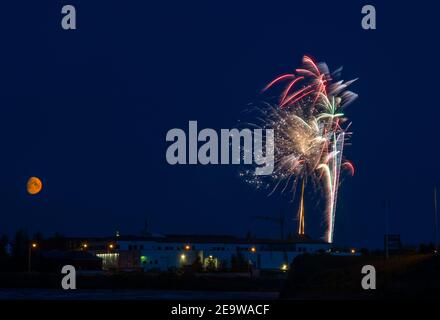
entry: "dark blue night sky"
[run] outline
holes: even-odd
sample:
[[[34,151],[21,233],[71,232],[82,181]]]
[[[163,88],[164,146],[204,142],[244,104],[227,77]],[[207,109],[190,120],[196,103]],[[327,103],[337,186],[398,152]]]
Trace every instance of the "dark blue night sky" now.
[[[254,215],[286,216],[290,230],[295,231],[297,203],[291,203],[288,196],[268,197],[240,180],[237,166],[169,166],[165,160],[166,132],[173,128],[186,128],[189,120],[197,120],[201,128],[234,128],[248,103],[258,101],[261,88],[274,77],[298,67],[304,53],[326,62],[332,69],[344,65],[343,79],[360,78],[351,89],[359,94],[359,99],[346,110],[353,123],[352,145],[346,148],[345,155],[355,163],[357,171],[354,177],[345,179],[340,191],[336,224],[335,241],[340,244],[380,247],[385,229],[384,200],[390,203],[389,232],[400,233],[405,244],[433,240],[433,186],[440,181],[438,162],[440,105],[437,98],[439,80],[438,9],[428,0],[416,7],[402,2],[377,4],[371,1],[335,1],[241,2],[181,2],[157,4],[144,1],[17,1],[0,6],[0,125],[1,141],[0,174],[0,233],[12,233],[23,226],[31,233],[39,231],[49,235],[57,231],[67,235],[109,235],[118,230],[122,233],[138,233],[147,218],[152,231],[159,233],[192,233],[245,235],[250,228],[260,236],[278,236],[277,225],[251,219]],[[74,3],[77,10],[77,31],[63,31],[60,26],[61,6]],[[376,4],[378,30],[361,29],[361,9],[364,4]],[[46,187],[38,196],[30,197],[25,188],[28,176],[39,176]],[[309,215],[320,215],[310,208]]]

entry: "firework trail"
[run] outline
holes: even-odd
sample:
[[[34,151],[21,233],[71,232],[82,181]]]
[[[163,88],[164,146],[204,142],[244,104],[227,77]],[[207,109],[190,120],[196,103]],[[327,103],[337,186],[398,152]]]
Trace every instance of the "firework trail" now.
[[[257,127],[274,129],[275,168],[268,183],[263,176],[248,175],[247,181],[259,187],[266,186],[271,188],[270,193],[290,191],[294,192],[299,181],[304,184],[311,183],[315,187],[322,187],[326,196],[326,217],[327,225],[326,240],[331,243],[333,239],[337,197],[341,168],[346,168],[354,175],[354,168],[350,161],[343,161],[343,148],[351,133],[347,131],[350,126],[343,112],[350,103],[357,98],[356,94],[347,90],[348,86],[356,80],[347,81],[339,80],[342,68],[330,73],[326,63],[316,63],[309,56],[304,56],[302,66],[293,73],[281,75],[268,84],[263,90],[266,94],[277,89],[281,89],[281,94],[277,95],[277,102],[258,109],[259,113]],[[304,233],[304,210],[302,201],[300,213],[300,233]]]

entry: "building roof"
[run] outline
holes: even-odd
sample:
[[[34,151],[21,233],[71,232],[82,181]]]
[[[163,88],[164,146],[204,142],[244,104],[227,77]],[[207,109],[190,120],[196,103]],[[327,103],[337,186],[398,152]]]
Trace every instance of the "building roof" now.
[[[125,241],[130,242],[149,241],[163,243],[208,243],[252,244],[295,244],[299,243],[310,244],[326,244],[328,243],[322,240],[313,239],[306,235],[295,235],[286,239],[274,239],[252,238],[244,238],[228,235],[214,235],[192,234],[177,234],[161,235],[155,234],[153,235],[142,236],[132,235],[122,235],[118,237],[69,237],[65,240],[81,242],[83,241],[94,242],[116,242]]]
[[[88,252],[84,251],[65,251],[52,250],[48,251],[44,251],[40,254],[45,258],[46,258],[54,260],[70,260],[75,261],[96,260],[101,260],[100,258]]]
[[[270,239],[248,238],[243,238],[227,235],[212,235],[190,234],[184,235],[180,234],[172,234],[159,237],[131,236],[121,236],[116,239],[118,241],[151,241],[167,243],[175,242],[186,243],[228,243],[251,244],[290,244],[303,243],[326,244],[326,242],[321,240],[316,240],[304,235],[299,236],[297,235],[287,239]]]

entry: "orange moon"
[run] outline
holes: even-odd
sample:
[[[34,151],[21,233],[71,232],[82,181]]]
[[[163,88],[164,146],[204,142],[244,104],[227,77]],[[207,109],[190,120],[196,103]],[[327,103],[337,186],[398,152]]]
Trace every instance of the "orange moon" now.
[[[30,177],[27,182],[27,192],[32,195],[35,195],[39,193],[42,189],[43,185],[42,186],[42,181],[37,177]]]

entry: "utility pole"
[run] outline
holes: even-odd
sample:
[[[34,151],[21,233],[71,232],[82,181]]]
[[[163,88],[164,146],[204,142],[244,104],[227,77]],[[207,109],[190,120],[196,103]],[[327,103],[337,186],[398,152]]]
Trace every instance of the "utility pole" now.
[[[438,219],[437,200],[437,188],[438,187],[434,186],[434,216],[435,230],[434,228],[435,234],[434,240],[435,242],[435,251],[437,254],[438,246]]]
[[[28,247],[28,271],[30,274],[31,270],[31,264],[32,252],[32,248],[30,244]]]
[[[389,227],[388,223],[389,213],[389,206],[388,201],[386,198],[384,205],[385,203],[385,257],[387,261],[389,258]]]

